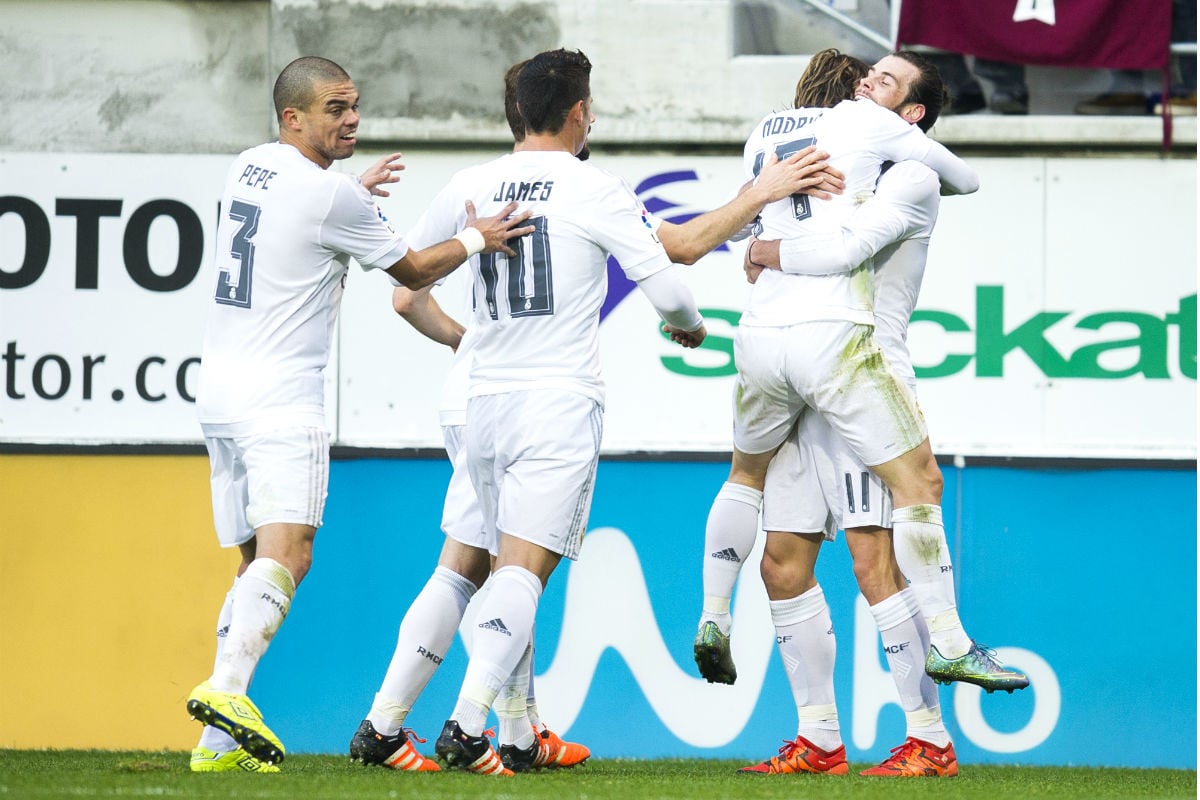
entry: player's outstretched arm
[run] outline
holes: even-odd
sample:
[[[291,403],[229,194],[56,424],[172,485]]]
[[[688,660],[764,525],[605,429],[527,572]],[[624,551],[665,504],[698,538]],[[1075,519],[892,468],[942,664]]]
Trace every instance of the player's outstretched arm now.
[[[404,257],[387,269],[388,274],[405,287],[416,290],[429,285],[451,272],[467,259],[481,252],[503,252],[511,256],[516,254],[507,244],[510,239],[531,233],[535,228],[521,225],[531,216],[528,211],[512,216],[518,207],[516,203],[509,203],[495,216],[476,219],[474,205],[467,200],[467,225],[453,238],[418,251],[410,250]]]
[[[905,172],[905,179],[890,184],[885,195],[879,192],[858,207],[838,229],[808,236],[785,239],[780,241],[752,240],[747,249],[747,262],[757,268],[779,269],[790,274],[819,275],[849,272],[891,244],[914,234],[927,224],[927,220],[936,215],[936,196],[938,192],[938,176],[930,170],[922,169],[914,173],[912,164],[903,162],[892,169]],[[933,196],[932,212],[929,200]]]
[[[414,291],[401,286],[393,289],[393,308],[401,316],[417,331],[428,338],[456,350],[459,346],[466,327],[445,313],[431,293],[431,285]]]
[[[841,174],[826,164],[827,153],[808,147],[779,162],[773,154],[768,157],[754,182],[746,184],[735,198],[725,205],[680,224],[663,222],[656,233],[672,261],[681,264],[692,264],[712,250],[735,236],[752,221],[767,203],[798,193],[811,193],[826,197],[831,193],[841,193],[844,184]]]
[[[929,151],[921,161],[939,174],[942,195],[970,194],[976,192],[980,187],[980,179],[978,174],[970,165],[939,142],[931,140]]]

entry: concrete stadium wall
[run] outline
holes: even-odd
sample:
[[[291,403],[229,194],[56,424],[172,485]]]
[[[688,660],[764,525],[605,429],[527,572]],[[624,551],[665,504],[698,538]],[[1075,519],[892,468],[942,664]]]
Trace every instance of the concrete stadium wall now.
[[[595,64],[592,88],[599,122],[594,132],[595,145],[740,146],[750,126],[769,110],[790,104],[794,85],[810,53],[831,45],[873,60],[885,49],[800,2],[738,3],[732,0],[145,0],[0,0],[0,51],[4,58],[0,89],[17,123],[0,132],[0,152],[233,153],[276,135],[269,91],[277,71],[298,55],[322,54],[346,66],[362,92],[361,140],[376,143],[504,143],[509,136],[500,111],[501,75],[510,64],[545,49],[561,46],[583,49]],[[1035,114],[1028,117],[963,116],[943,119],[933,134],[945,142],[1012,148],[1075,145],[1156,148],[1164,133],[1157,118],[1081,118],[1069,116],[1075,102],[1107,88],[1103,72],[1030,67],[1027,76]],[[773,55],[744,55],[748,7],[768,6],[755,12],[770,23]],[[886,0],[837,0],[850,16],[872,30],[887,31]],[[1195,118],[1175,120],[1172,136],[1183,156],[1194,158]]]
[[[790,99],[773,88],[794,82],[804,57],[781,57],[729,67],[731,12],[727,0],[568,2],[445,0],[438,2],[309,2],[302,0],[264,0],[179,2],[170,0],[3,0],[0,48],[9,67],[0,76],[0,90],[25,124],[7,129],[0,150],[104,152],[234,152],[274,135],[269,90],[277,71],[298,55],[321,54],[341,63],[354,77],[363,95],[364,137],[369,140],[502,141],[508,136],[500,103],[502,74],[509,65],[534,53],[562,45],[583,49],[597,66],[592,86],[606,120],[606,137],[698,141],[734,125],[739,135],[766,110]],[[763,82],[769,72],[782,80]]]

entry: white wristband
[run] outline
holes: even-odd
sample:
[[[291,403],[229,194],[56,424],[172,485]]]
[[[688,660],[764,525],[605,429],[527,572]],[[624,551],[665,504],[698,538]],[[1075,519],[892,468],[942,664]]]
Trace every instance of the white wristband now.
[[[469,258],[483,251],[485,247],[485,240],[483,235],[477,228],[471,227],[467,227],[455,234],[453,238],[462,243],[467,252],[467,257]]]

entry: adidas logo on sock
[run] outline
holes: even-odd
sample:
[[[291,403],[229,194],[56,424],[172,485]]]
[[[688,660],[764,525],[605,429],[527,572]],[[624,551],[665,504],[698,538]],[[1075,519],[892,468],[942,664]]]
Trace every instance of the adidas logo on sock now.
[[[479,624],[478,627],[495,631],[511,637],[511,633],[500,618],[494,618],[494,619]]]
[[[736,551],[731,546],[724,549],[713,553],[710,556],[717,559],[740,563],[741,560],[738,556]]]

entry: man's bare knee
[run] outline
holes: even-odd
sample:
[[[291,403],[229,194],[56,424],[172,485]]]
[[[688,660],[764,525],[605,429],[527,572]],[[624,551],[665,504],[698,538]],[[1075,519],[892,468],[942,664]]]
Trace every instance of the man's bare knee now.
[[[733,454],[728,482],[750,487],[760,491],[764,488],[767,471],[770,463],[778,447],[765,453],[753,454],[747,454],[735,449]]]

